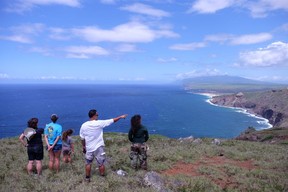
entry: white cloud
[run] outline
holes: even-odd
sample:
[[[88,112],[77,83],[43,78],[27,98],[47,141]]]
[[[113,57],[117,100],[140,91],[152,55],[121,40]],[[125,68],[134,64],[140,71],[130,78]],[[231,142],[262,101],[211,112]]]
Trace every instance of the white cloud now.
[[[158,57],[157,62],[164,63],[169,63],[178,61],[178,59],[174,57],[170,57],[172,58],[159,58]]]
[[[60,79],[58,77],[54,76],[41,76],[40,79],[43,80],[53,80]]]
[[[159,38],[164,38],[177,37],[179,35],[170,30],[171,26],[165,25],[158,25],[156,30],[147,25],[143,24],[139,22],[129,22],[115,27],[110,30],[104,30],[93,26],[89,27],[67,29],[55,27],[48,28],[44,24],[38,23],[21,25],[12,27],[8,29],[9,35],[0,35],[0,40],[14,41],[20,43],[32,43],[39,44],[39,42],[34,42],[34,38],[35,39],[47,39],[48,36],[50,39],[57,40],[65,41],[70,40],[74,38],[84,40],[88,42],[105,42],[124,43],[120,45],[115,47],[115,50],[119,52],[134,52],[139,51],[133,43],[146,43],[151,42]],[[90,58],[93,54],[91,53],[87,54],[87,47],[83,47],[79,47],[82,51],[84,48],[86,52],[78,51],[80,52],[66,51],[70,53],[66,57],[75,58]],[[53,49],[41,48],[41,44],[40,46],[28,49],[29,51],[34,52],[40,53],[46,56],[53,55]],[[93,49],[94,55],[106,55],[110,53],[102,48],[95,49],[95,45],[93,48],[91,47],[88,49]],[[41,38],[39,38],[41,34]]]
[[[207,35],[204,39],[206,41],[218,42],[222,43],[226,43],[234,45],[247,44],[254,44],[264,42],[272,39],[273,36],[269,33],[259,33],[257,34],[248,34],[237,36],[230,34]]]
[[[117,79],[120,81],[145,81],[147,80],[143,77],[128,78],[126,76],[125,78],[121,77]]]
[[[207,35],[204,39],[204,41],[221,42],[225,42],[231,40],[233,37],[233,35],[229,34],[216,34],[214,35]]]
[[[85,78],[70,76],[56,76],[52,75],[50,76],[46,76],[34,77],[33,80],[58,80],[60,81],[65,80],[63,81],[69,80],[73,80],[88,81],[92,81],[97,80],[93,77],[87,77],[89,78],[85,77]]]
[[[257,34],[252,34],[244,35],[232,38],[230,42],[230,43],[235,45],[244,44],[252,44],[264,42],[269,40],[272,39],[272,35],[268,33],[261,33]]]
[[[89,42],[97,42],[106,41],[115,42],[136,43],[143,43],[150,42],[156,39],[156,38],[167,37],[177,37],[178,35],[173,32],[166,29],[153,30],[148,26],[144,24],[137,22],[129,22],[115,27],[111,30],[106,30],[95,27],[90,27],[78,28],[72,29],[73,34],[82,38]]]
[[[210,14],[226,8],[234,7],[238,9],[240,8],[244,9],[248,9],[253,17],[257,18],[261,17],[265,17],[267,16],[269,12],[281,9],[286,10],[288,10],[288,1],[286,0],[257,0],[253,1],[249,0],[197,0],[192,6],[188,12],[190,13],[192,12],[196,12],[202,14]]]
[[[163,38],[161,37],[170,38],[174,38],[179,37],[179,35],[175,33],[168,28],[162,28],[158,30],[154,30],[154,32],[157,38]]]
[[[91,58],[95,56],[102,56],[109,55],[109,52],[102,48],[103,47],[95,46],[72,46],[65,48],[64,51],[67,52],[67,57],[69,58],[73,58],[86,59]]]
[[[205,76],[211,76],[220,75],[224,75],[223,73],[216,69],[207,69],[203,70],[194,70],[189,72],[181,73],[177,74],[176,78],[180,80],[189,78]]]
[[[49,29],[51,33],[49,36],[51,39],[60,40],[69,40],[71,37],[71,35],[68,30],[61,28],[51,28]]]
[[[148,5],[147,5],[140,3],[136,3],[132,5],[128,5],[120,8],[123,10],[125,10],[136,13],[141,14],[157,17],[169,17],[170,15],[171,14],[167,12],[159,9],[156,9]]]
[[[282,28],[280,29],[286,32],[288,32],[288,23],[283,24],[280,28]]]
[[[156,37],[155,33],[152,31],[146,26],[141,24],[135,23],[130,23],[126,24],[120,25],[111,30],[105,30],[94,27],[87,27],[80,29],[74,29],[73,32],[80,37],[90,42],[110,41],[113,42],[149,42],[155,39]]]
[[[188,12],[208,13],[214,13],[219,10],[226,8],[227,8],[233,5],[237,0],[197,0],[192,6],[192,7]]]
[[[268,7],[271,7],[269,8],[273,10],[280,9],[288,9],[288,1],[286,0],[262,0],[260,1],[268,5]]]
[[[14,26],[8,29],[10,33],[13,33],[10,35],[2,35],[1,34],[0,39],[5,40],[17,42],[22,43],[33,43],[33,36],[36,36],[40,34],[40,33],[44,31],[45,27],[43,24],[39,23],[34,23],[32,24],[28,24],[16,26]]]
[[[116,2],[116,0],[100,0],[101,3],[106,4],[115,4]]]
[[[143,77],[137,77],[133,79],[135,80],[133,81],[145,81],[147,79]]]
[[[206,43],[202,42],[193,42],[195,43],[183,44],[176,44],[169,47],[170,49],[177,50],[194,50],[198,48],[202,48],[206,46]]]
[[[39,53],[45,56],[51,56],[52,54],[51,55],[51,50],[47,49],[48,48],[38,47],[33,47],[29,49],[30,52]]]
[[[0,79],[8,79],[9,77],[9,75],[7,74],[0,73]]]
[[[272,81],[280,83],[285,83],[286,85],[288,81],[288,77],[286,75],[285,77],[281,76],[274,75],[271,75],[267,76],[261,76],[256,78],[255,80],[265,81],[269,82],[269,81],[271,82]]]
[[[119,52],[136,52],[137,50],[136,46],[132,44],[122,44],[118,46],[117,45],[116,50]]]
[[[31,10],[32,9],[36,6],[43,5],[48,5],[55,4],[68,6],[73,7],[78,7],[82,4],[80,4],[80,0],[18,0],[15,2],[11,3],[9,7],[5,9],[6,11],[11,12],[15,12],[20,13]]]
[[[283,65],[288,65],[288,45],[287,43],[279,42],[275,42],[271,44],[264,48],[259,48],[258,50],[254,51],[249,51],[240,53],[239,60],[240,58],[240,63],[237,65],[257,66],[261,67],[265,67]]]
[[[80,1],[78,0],[21,0],[21,2],[24,2],[37,5],[45,5],[56,4],[69,6],[74,7],[76,7],[80,5]]]
[[[10,29],[13,33],[18,34],[16,33],[22,34],[37,35],[42,32],[43,32],[44,28],[45,30],[45,25],[41,23],[32,23],[28,24],[25,24],[17,26],[11,27]]]
[[[243,4],[244,5],[242,6],[247,8],[251,11],[251,15],[256,18],[262,17],[266,17],[268,13],[268,12],[273,11],[280,9],[288,10],[288,1],[286,0],[260,0],[258,1],[247,1],[247,3]]]
[[[28,37],[21,35],[12,35],[8,36],[0,36],[0,39],[10,41],[12,41],[20,43],[32,43],[33,41]]]

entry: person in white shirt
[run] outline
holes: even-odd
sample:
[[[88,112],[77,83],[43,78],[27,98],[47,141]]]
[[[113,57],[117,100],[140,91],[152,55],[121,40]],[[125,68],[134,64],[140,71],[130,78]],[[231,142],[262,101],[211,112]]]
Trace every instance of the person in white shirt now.
[[[103,136],[103,128],[108,126],[115,122],[119,121],[121,119],[125,119],[127,116],[127,114],[106,120],[98,120],[98,114],[97,110],[93,109],[91,109],[88,114],[88,115],[90,119],[84,123],[82,125],[80,129],[80,137],[82,142],[83,152],[85,155],[86,162],[85,167],[86,178],[84,179],[88,182],[90,182],[91,171],[91,167],[94,157],[98,163],[100,175],[103,176],[105,175],[105,168],[104,163],[106,158],[105,154],[104,145],[105,147]]]

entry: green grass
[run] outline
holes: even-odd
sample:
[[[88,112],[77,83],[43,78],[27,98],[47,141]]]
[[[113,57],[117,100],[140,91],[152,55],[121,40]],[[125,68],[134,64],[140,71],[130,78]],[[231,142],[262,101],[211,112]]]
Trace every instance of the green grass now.
[[[271,144],[256,142],[252,142],[233,140],[225,140],[218,146],[211,144],[212,139],[205,138],[201,144],[197,144],[186,141],[181,142],[176,139],[171,139],[157,135],[152,135],[148,142],[149,147],[148,156],[148,171],[140,170],[136,171],[130,168],[129,154],[130,146],[126,134],[106,133],[104,135],[106,145],[107,163],[106,169],[107,175],[104,177],[99,176],[94,163],[92,167],[92,175],[91,182],[87,184],[83,181],[84,175],[84,159],[81,149],[81,143],[78,136],[74,136],[75,142],[75,153],[72,165],[61,163],[61,169],[58,174],[51,172],[48,168],[48,153],[45,151],[43,163],[43,174],[41,178],[27,175],[26,171],[27,157],[26,149],[20,143],[17,138],[0,139],[0,152],[1,156],[0,167],[0,191],[86,191],[123,191],[127,192],[154,191],[156,190],[145,185],[143,179],[146,173],[150,171],[155,171],[160,175],[164,182],[164,186],[167,191],[225,191],[288,191],[288,149],[286,144]],[[192,165],[198,165],[196,177],[185,173],[175,174],[164,174],[165,170],[172,169],[178,162],[182,162]],[[220,153],[225,155],[222,157],[233,162],[240,162],[251,161],[254,167],[250,169],[234,164],[227,163],[213,164],[209,164],[209,160],[218,157]],[[129,175],[123,177],[116,174],[119,169],[125,170]]]

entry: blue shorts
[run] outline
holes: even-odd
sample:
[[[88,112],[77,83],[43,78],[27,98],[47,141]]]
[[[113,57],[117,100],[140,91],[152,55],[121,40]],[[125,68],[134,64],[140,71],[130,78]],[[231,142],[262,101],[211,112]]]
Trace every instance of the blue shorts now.
[[[53,152],[57,152],[62,150],[62,144],[56,144],[53,148],[52,150]],[[51,143],[50,146],[52,145]],[[46,149],[47,151],[47,146]]]

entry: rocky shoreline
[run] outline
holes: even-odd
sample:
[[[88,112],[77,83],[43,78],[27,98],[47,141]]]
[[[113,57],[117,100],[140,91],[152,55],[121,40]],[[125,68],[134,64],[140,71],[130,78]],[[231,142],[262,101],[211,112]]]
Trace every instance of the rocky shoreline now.
[[[214,96],[209,100],[213,104],[222,106],[231,107],[242,108],[248,112],[264,118],[269,120],[269,123],[274,127],[283,127],[288,128],[288,89],[283,89],[279,90],[274,90],[263,92],[249,92],[245,93],[241,92],[235,94],[223,95]]]
[[[288,89],[281,89],[279,90],[274,90],[262,92],[246,92],[248,93],[239,92],[235,94],[221,94],[212,96],[209,102],[216,105],[230,107],[241,108],[252,114],[262,117],[268,120],[273,127],[269,129],[261,130],[257,131],[252,127],[247,128],[246,130],[234,139],[243,140],[256,141],[274,143],[278,143],[284,140],[288,140]]]

